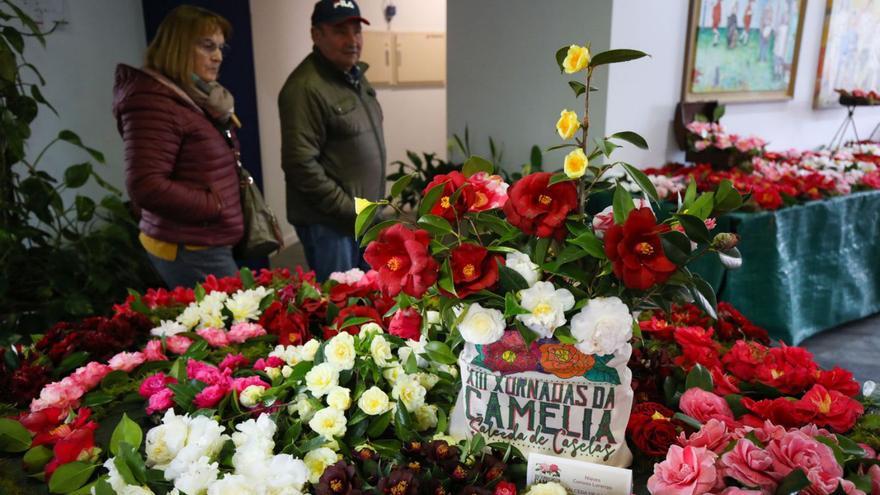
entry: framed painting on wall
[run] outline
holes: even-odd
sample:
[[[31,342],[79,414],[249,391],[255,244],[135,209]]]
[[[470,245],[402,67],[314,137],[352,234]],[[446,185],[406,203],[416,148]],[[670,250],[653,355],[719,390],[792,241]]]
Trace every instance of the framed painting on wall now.
[[[838,105],[839,97],[835,89],[851,91],[856,89],[880,91],[880,37],[877,32],[880,21],[880,3],[876,0],[827,0],[823,32],[814,97],[814,108],[825,108]]]
[[[724,102],[735,102],[789,99],[793,97],[806,0],[691,0],[682,97],[684,101],[718,100]]]

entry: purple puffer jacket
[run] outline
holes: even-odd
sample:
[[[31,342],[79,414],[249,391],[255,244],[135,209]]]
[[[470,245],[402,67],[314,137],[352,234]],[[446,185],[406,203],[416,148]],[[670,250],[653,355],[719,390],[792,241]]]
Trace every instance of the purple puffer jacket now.
[[[121,64],[117,67],[114,91],[113,112],[125,146],[126,185],[129,196],[142,213],[139,228],[148,236],[167,242],[207,246],[234,246],[244,233],[236,155],[220,132],[203,112],[179,89],[144,71]]]

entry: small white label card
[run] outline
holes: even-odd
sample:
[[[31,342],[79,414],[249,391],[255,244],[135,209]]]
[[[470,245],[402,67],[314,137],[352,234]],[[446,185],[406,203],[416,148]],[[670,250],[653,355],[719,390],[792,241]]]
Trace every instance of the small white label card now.
[[[632,491],[632,470],[536,453],[530,453],[528,457],[527,476],[527,485],[545,482],[558,482],[575,495],[630,495]]]

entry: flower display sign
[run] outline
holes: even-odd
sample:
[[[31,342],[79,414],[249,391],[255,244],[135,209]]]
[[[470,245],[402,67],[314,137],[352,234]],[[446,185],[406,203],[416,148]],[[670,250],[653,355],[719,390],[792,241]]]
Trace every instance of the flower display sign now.
[[[642,309],[669,308],[673,301],[695,301],[714,316],[714,293],[707,283],[683,267],[696,258],[714,251],[728,259],[739,255],[727,236],[712,238],[713,217],[741,206],[742,198],[725,182],[715,192],[688,198],[671,217],[659,221],[651,206],[658,203],[657,192],[646,176],[633,166],[610,159],[613,151],[625,142],[644,148],[648,145],[640,135],[627,131],[589,141],[589,96],[593,71],[604,65],[639,59],[647,54],[633,50],[612,50],[592,55],[588,46],[571,45],[560,49],[555,56],[562,73],[584,75],[583,81],[568,81],[577,98],[583,97],[584,112],[562,109],[556,128],[563,143],[547,150],[567,150],[557,172],[531,172],[509,186],[495,172],[492,162],[473,155],[459,170],[436,176],[424,189],[415,221],[392,220],[371,225],[379,209],[394,203],[360,201],[356,229],[383,294],[397,303],[388,312],[415,311],[420,314],[436,314],[460,369],[461,388],[449,422],[450,434],[510,445],[524,453],[537,452],[625,467],[632,459],[624,438],[633,398],[628,363],[634,329],[638,330],[633,314]],[[587,201],[598,192],[611,193],[613,203],[601,212],[587,212]],[[621,168],[637,186],[637,198],[612,178],[611,168]],[[392,185],[391,198],[407,187],[410,176],[403,176]]]

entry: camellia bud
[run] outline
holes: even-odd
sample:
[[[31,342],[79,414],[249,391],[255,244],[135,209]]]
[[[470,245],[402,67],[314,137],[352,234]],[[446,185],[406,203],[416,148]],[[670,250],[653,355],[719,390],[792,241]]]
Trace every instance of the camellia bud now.
[[[722,251],[726,251],[733,248],[737,246],[739,241],[739,235],[732,233],[718,233],[714,238],[712,242],[712,247],[717,250]]]

